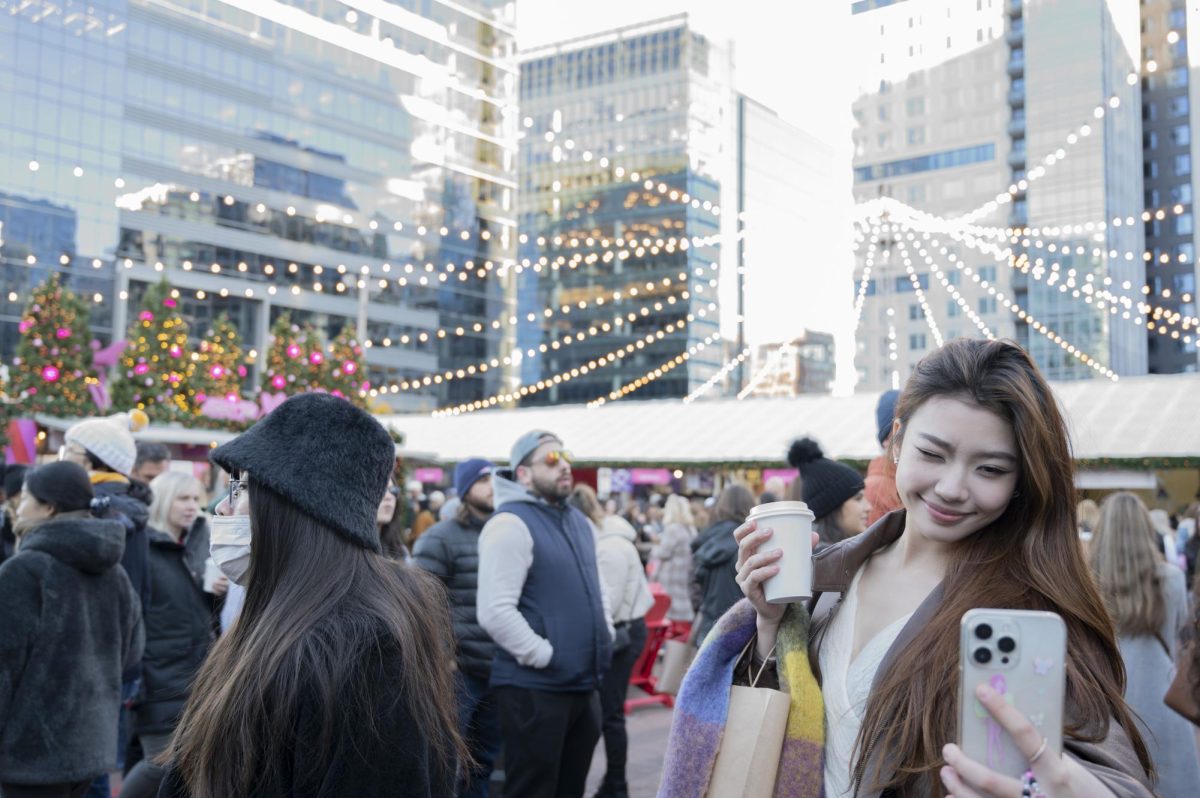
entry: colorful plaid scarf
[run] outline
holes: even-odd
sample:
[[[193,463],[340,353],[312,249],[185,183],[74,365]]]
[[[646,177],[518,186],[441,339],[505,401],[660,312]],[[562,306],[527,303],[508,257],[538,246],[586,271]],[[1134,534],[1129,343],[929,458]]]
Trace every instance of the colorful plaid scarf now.
[[[742,600],[720,619],[702,645],[681,686],[674,713],[658,798],[705,798],[725,725],[734,670],[740,655],[756,630],[756,612],[747,600]],[[824,728],[824,713],[821,693],[808,659],[809,615],[802,604],[788,606],[780,629],[776,648],[780,686],[791,698],[787,728],[774,792],[775,798],[818,798],[822,795]]]

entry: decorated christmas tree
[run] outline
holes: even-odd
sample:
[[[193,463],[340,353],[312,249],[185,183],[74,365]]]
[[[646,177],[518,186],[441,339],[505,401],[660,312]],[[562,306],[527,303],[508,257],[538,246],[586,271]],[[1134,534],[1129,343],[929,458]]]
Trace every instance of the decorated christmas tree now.
[[[317,388],[326,388],[327,383],[324,346],[318,331],[310,324],[298,325],[293,323],[289,314],[283,313],[271,327],[271,340],[262,380],[262,389],[267,394],[283,393],[289,396]]]
[[[362,347],[357,341],[351,326],[346,323],[330,345],[326,361],[328,369],[324,387],[333,395],[343,397],[362,408],[367,406],[367,393],[370,389],[365,366]]]
[[[240,336],[226,314],[221,314],[215,320],[191,356],[190,372],[188,376],[188,392],[193,411],[197,413],[209,398],[218,398],[234,401],[242,398],[242,383],[247,374]]]
[[[86,303],[62,286],[57,273],[35,290],[19,324],[21,337],[11,371],[10,395],[19,399],[22,412],[41,413],[59,417],[80,417],[94,414],[98,410],[92,394],[100,385],[93,368],[93,356]]]
[[[178,312],[178,303],[167,281],[148,287],[142,299],[141,308],[131,323],[127,335],[127,346],[118,365],[118,373],[111,389],[115,406],[143,409],[153,421],[187,420],[194,412],[188,394],[187,381],[190,359],[188,355],[187,324]]]

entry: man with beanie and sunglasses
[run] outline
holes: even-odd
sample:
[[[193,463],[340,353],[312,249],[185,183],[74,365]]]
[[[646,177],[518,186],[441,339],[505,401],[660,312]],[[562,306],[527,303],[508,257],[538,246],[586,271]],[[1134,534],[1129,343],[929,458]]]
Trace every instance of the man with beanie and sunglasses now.
[[[479,564],[479,543],[481,530],[494,512],[492,476],[495,466],[487,460],[475,458],[459,463],[454,471],[454,487],[459,501],[454,515],[433,525],[415,543],[413,553],[415,563],[441,580],[448,591],[457,650],[460,733],[467,742],[477,767],[458,786],[458,798],[487,798],[492,765],[500,749],[500,724],[495,696],[488,686],[496,646],[478,622],[476,604]]]
[[[570,458],[557,435],[536,429],[520,437],[510,452],[511,475],[493,475],[496,513],[485,525],[480,540],[477,610],[479,623],[496,643],[490,683],[498,698],[505,755],[505,798],[581,798],[602,725],[597,689],[611,662],[613,634],[609,605],[601,585],[592,530],[584,514],[565,502],[573,487]]]

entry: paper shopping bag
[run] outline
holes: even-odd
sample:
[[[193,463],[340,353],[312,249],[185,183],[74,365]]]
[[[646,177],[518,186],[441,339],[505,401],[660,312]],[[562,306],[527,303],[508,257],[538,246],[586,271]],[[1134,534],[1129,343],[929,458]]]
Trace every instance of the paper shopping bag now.
[[[655,685],[655,692],[663,694],[676,695],[682,683],[684,677],[696,653],[696,647],[685,641],[672,639],[665,641],[663,648],[663,655],[661,675]]]
[[[790,700],[789,695],[776,690],[733,685],[730,692],[729,711],[707,794],[711,798],[771,798],[774,792],[777,772],[786,730]]]

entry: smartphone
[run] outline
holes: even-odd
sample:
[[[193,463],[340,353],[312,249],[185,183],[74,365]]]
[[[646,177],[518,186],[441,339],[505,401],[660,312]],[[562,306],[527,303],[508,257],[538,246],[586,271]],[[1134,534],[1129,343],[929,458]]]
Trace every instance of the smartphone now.
[[[991,609],[973,609],[964,614],[961,623],[959,678],[959,746],[971,758],[1002,774],[1019,779],[1028,768],[1028,762],[1005,730],[992,717],[974,695],[978,684],[987,683],[1030,720],[1046,739],[1046,754],[1061,754],[1065,692],[1066,627],[1060,616],[1049,612]]]

